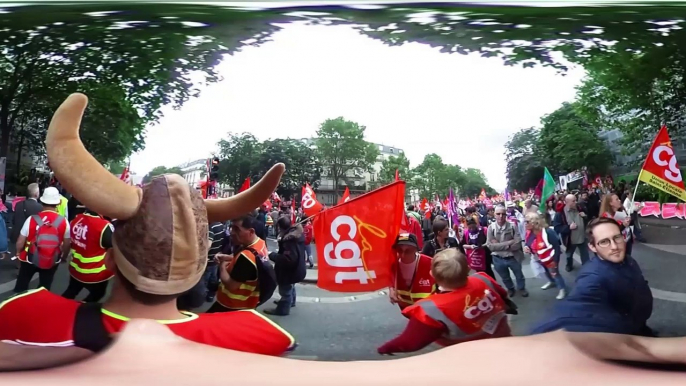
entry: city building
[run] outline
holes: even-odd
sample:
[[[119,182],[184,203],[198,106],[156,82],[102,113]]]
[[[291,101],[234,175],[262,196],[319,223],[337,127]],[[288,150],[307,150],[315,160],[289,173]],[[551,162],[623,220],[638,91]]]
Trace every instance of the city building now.
[[[339,183],[339,192],[334,192],[334,181],[328,174],[326,165],[323,165],[323,169],[319,185],[315,190],[317,195],[317,200],[323,204],[328,206],[336,204],[347,186],[350,191],[352,197],[357,196],[380,186],[379,177],[383,161],[392,156],[397,156],[403,153],[403,150],[398,148],[381,144],[374,144],[379,149],[379,154],[371,172],[356,170],[350,170],[346,175]],[[306,138],[301,140],[310,147],[315,148],[315,138]]]
[[[614,129],[612,130],[600,130],[599,137],[606,142],[610,151],[614,158],[613,164],[611,172],[613,176],[618,177],[628,175],[636,176],[640,170],[645,154],[623,155],[621,141],[624,135],[620,129]],[[673,145],[676,157],[682,169],[686,164],[686,141],[680,141],[676,138],[672,138]],[[646,138],[645,149],[647,151],[654,140],[654,136]]]
[[[177,165],[177,168],[181,169],[183,173],[182,176],[192,187],[197,188],[199,183],[207,179],[207,160],[210,158],[204,158]],[[234,194],[234,189],[228,185],[222,184],[217,185],[218,190],[217,195],[220,197],[226,197]]]

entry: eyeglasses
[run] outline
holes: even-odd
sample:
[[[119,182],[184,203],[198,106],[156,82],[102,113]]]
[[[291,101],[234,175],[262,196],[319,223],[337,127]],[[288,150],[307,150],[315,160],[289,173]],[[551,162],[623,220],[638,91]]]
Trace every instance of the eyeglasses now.
[[[611,240],[616,245],[618,245],[625,242],[624,235],[620,234],[618,234],[610,238],[603,239],[595,243],[597,245],[604,248],[610,247],[611,243]]]

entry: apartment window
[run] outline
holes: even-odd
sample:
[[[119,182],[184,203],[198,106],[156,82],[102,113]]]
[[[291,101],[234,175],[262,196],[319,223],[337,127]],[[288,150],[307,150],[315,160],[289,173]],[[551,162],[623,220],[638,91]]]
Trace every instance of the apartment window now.
[[[390,153],[394,153],[394,149],[392,148],[390,148]]]
[[[384,150],[384,146],[382,145],[378,145],[380,151],[383,151]]]

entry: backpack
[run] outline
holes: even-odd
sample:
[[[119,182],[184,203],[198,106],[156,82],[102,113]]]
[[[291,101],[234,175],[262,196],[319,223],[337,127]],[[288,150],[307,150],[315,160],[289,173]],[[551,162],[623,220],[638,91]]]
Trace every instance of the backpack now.
[[[61,253],[61,242],[63,237],[60,233],[59,228],[65,218],[61,216],[57,217],[54,222],[44,222],[39,215],[33,215],[32,218],[37,224],[37,228],[35,240],[33,241],[29,250],[28,256],[29,262],[39,269],[51,269],[59,262]]]
[[[267,256],[262,256],[259,252],[252,248],[245,248],[255,256],[255,260],[257,271],[259,295],[259,299],[258,306],[265,303],[271,299],[277,287],[276,274],[273,266]]]

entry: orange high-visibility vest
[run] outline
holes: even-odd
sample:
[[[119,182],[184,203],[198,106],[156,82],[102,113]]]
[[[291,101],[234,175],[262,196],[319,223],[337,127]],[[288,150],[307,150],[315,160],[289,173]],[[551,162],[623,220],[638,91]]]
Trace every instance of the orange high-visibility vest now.
[[[258,279],[241,283],[238,289],[234,290],[230,290],[221,282],[217,294],[216,302],[229,309],[235,310],[248,309],[252,309],[256,308],[259,302],[259,296],[260,296]],[[239,252],[232,261],[227,268],[229,274],[238,260],[240,254],[244,255],[256,268],[256,257],[251,251],[246,249]],[[258,238],[258,240],[248,247],[265,256],[269,255],[266,244],[263,240]]]

